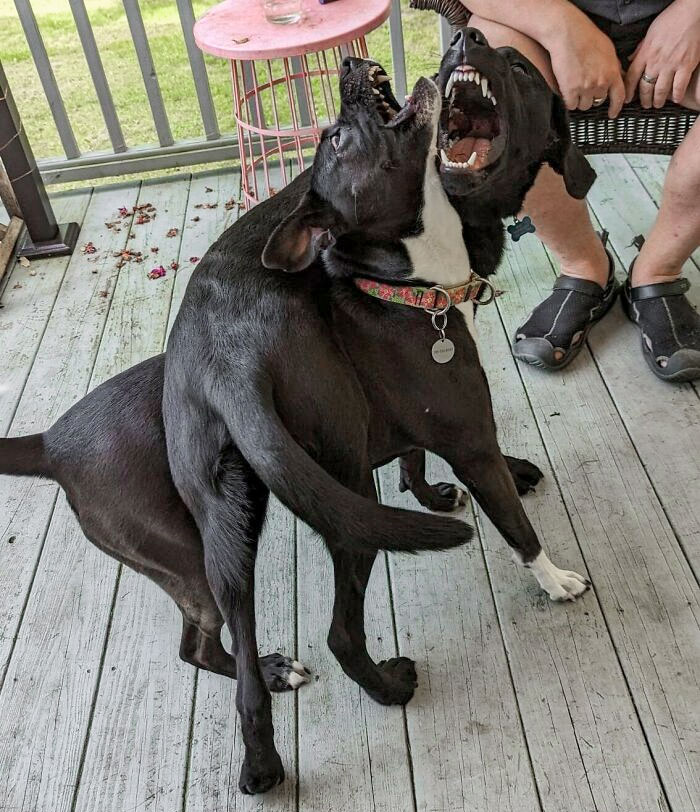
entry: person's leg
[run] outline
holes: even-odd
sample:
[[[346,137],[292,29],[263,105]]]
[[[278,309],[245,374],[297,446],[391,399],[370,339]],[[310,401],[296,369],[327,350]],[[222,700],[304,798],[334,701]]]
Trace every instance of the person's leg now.
[[[655,375],[665,381],[680,382],[700,379],[700,315],[685,295],[689,285],[688,280],[679,279],[683,265],[700,243],[700,148],[700,124],[696,122],[674,155],[665,179],[663,194],[658,216],[631,269],[631,278],[622,290],[622,304],[628,316],[639,328],[642,336],[642,354]],[[700,68],[695,72],[684,101],[685,106],[700,110]]]
[[[590,280],[604,285],[608,279],[609,262],[605,251],[593,228],[585,201],[572,198],[566,191],[562,178],[545,164],[540,171],[535,183],[525,199],[523,212],[531,218],[537,229],[537,234],[558,260],[561,272],[568,276]],[[526,35],[504,25],[472,15],[469,24],[483,32],[492,47],[511,46],[523,53],[541,72],[552,88],[557,88],[548,53],[541,45]]]
[[[531,218],[542,241],[558,260],[561,274],[551,294],[534,309],[525,322],[516,331],[513,344],[513,355],[528,364],[550,368],[560,368],[572,361],[584,344],[588,331],[613,305],[617,290],[612,262],[593,228],[585,201],[574,199],[568,195],[561,177],[545,164],[541,169],[533,186],[524,201],[523,212]],[[491,46],[499,47],[508,45],[517,49],[535,64],[553,89],[558,90],[547,51],[540,44],[514,29],[473,15],[469,24],[482,31]]]
[[[636,286],[665,282],[680,275],[682,266],[700,244],[700,146],[700,124],[697,120],[672,158],[665,180],[662,200],[657,218],[635,262],[631,285]],[[693,94],[689,93],[684,105],[700,110],[700,68],[691,84]]]

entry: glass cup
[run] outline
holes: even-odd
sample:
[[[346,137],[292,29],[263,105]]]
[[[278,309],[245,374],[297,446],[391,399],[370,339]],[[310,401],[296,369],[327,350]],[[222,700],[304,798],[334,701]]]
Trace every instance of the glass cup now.
[[[263,0],[264,13],[267,20],[272,23],[279,24],[293,24],[299,22],[302,16],[301,0]]]

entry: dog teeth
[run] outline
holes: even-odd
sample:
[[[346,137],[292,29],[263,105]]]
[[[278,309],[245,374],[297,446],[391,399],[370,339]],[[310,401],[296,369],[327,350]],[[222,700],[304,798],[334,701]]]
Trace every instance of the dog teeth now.
[[[496,106],[497,102],[495,97],[491,96],[491,101],[494,106]]]
[[[463,65],[454,69],[447,82],[444,93],[445,98],[449,98],[455,83],[460,83],[473,82],[479,86],[483,97],[492,100],[492,95],[487,77],[483,76],[471,66],[467,65]]]
[[[443,165],[449,168],[460,169],[469,169],[476,161],[477,156],[475,151],[467,162],[460,162],[450,161],[444,149],[440,149],[440,153],[441,161]]]

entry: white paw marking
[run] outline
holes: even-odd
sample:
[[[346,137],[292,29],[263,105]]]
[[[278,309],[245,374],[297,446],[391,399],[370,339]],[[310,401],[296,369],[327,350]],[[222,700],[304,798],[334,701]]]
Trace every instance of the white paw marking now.
[[[457,487],[455,501],[453,509],[456,510],[463,506],[467,505],[467,493]]]
[[[300,686],[308,681],[308,675],[303,675],[295,671],[291,671],[287,677],[287,681],[293,690],[297,690]]]
[[[293,671],[300,675],[304,676],[308,676],[308,671],[302,663],[298,661],[294,660],[291,665]]]
[[[559,569],[551,562],[543,550],[539,554],[530,564],[526,565],[534,574],[540,586],[549,596],[554,601],[574,600],[589,588],[589,581],[583,576],[575,572]]]

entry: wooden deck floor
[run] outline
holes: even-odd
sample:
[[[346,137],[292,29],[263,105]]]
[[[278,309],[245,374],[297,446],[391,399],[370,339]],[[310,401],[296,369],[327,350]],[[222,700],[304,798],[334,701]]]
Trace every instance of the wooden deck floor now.
[[[378,656],[408,655],[417,660],[420,685],[406,709],[378,707],[342,674],[325,645],[331,598],[329,564],[321,543],[281,508],[273,505],[259,568],[261,648],[294,653],[312,668],[316,679],[298,693],[274,697],[277,740],[289,777],[283,786],[263,798],[244,798],[236,789],[241,753],[232,681],[183,665],[177,656],[181,620],[172,602],[156,588],[87,544],[56,486],[47,482],[0,478],[0,811],[5,812],[295,812],[569,812],[698,812],[700,802],[700,389],[662,384],[647,371],[637,345],[638,336],[617,307],[592,333],[588,348],[564,374],[547,374],[513,363],[508,337],[552,284],[554,270],[537,239],[530,237],[510,248],[497,280],[508,293],[478,314],[481,354],[489,377],[504,450],[537,461],[547,478],[524,503],[553,560],[589,574],[595,588],[575,606],[552,605],[511,561],[508,549],[485,517],[476,516],[479,541],[450,554],[382,558],[371,583],[367,624],[371,650]],[[82,191],[55,198],[58,217],[82,222],[81,244],[91,240],[98,252],[16,267],[3,286],[0,314],[0,433],[13,435],[44,429],[89,388],[161,349],[194,262],[238,212],[223,205],[238,194],[238,178],[221,174]],[[609,229],[620,267],[633,258],[632,238],[652,223],[664,170],[663,159],[610,156],[595,161],[600,176],[590,198],[596,218]],[[159,214],[148,224],[109,230],[119,207],[152,202]],[[416,508],[410,496],[398,494],[394,468],[379,471],[382,500]],[[687,269],[695,302],[700,305],[700,256]],[[127,247],[147,257],[117,269],[114,253]],[[180,264],[159,281],[145,278],[149,266]],[[432,476],[450,475],[433,459]]]

